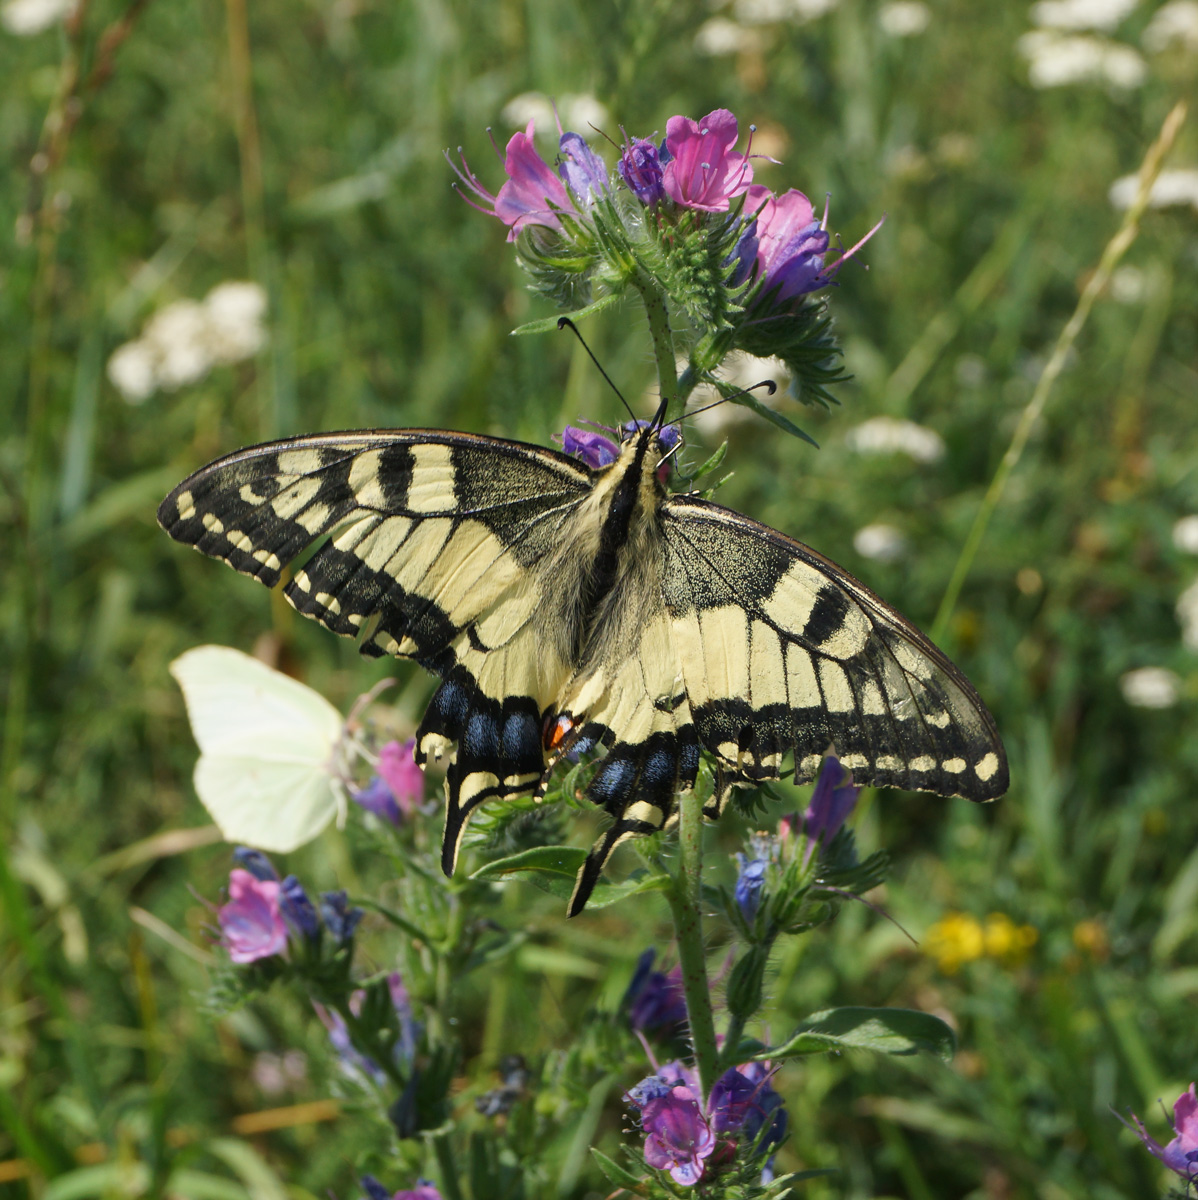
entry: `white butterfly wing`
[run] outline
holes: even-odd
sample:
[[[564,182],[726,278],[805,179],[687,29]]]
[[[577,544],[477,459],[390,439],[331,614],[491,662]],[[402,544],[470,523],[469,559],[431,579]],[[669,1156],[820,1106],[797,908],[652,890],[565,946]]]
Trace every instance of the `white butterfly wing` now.
[[[192,729],[202,752],[193,776],[198,796],[227,840],[283,854],[317,836],[337,812],[338,800],[331,770],[333,754],[344,721],[336,709],[317,692],[236,649],[204,645],[183,654],[170,667],[183,692]]]

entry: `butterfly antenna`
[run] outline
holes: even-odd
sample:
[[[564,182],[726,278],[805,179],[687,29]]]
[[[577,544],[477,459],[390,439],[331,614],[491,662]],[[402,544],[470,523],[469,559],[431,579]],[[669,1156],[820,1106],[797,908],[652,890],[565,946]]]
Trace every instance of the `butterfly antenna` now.
[[[557,326],[559,330],[567,327],[573,332],[600,373],[618,397],[633,421],[638,420],[628,403],[598,360],[572,320],[564,316],[558,319]]]
[[[733,400],[738,396],[747,394],[761,387],[768,388],[768,395],[774,395],[777,390],[777,383],[769,378],[747,388],[741,389],[727,396],[723,396],[709,405],[684,413],[681,417],[667,424],[680,424],[682,420],[690,418],[719,406],[724,403]]]

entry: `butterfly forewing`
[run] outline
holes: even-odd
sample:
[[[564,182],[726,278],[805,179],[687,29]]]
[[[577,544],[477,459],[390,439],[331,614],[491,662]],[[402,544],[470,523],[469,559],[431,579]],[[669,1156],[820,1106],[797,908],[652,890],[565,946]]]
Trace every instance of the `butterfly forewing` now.
[[[660,511],[666,546],[663,584],[699,741],[718,758],[726,781],[744,783],[779,777],[784,753],[791,752],[796,781],[811,780],[830,747],[859,782],[988,800],[1004,793],[1009,782],[1005,754],[990,714],[966,679],[918,630],[839,567],[799,543],[727,509],[688,495],[664,500]]]

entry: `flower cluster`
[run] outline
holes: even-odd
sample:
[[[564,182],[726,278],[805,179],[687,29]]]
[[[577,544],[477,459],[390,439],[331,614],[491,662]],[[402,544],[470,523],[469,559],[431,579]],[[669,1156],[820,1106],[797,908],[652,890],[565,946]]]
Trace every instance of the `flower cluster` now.
[[[1175,1136],[1167,1145],[1163,1146],[1150,1136],[1138,1116],[1130,1114],[1135,1126],[1123,1122],[1137,1134],[1147,1149],[1166,1166],[1190,1185],[1198,1181],[1198,1091],[1192,1082],[1187,1091],[1181,1094],[1174,1103],[1173,1114],[1173,1129]]]
[[[878,883],[883,861],[876,856],[858,864],[850,836],[844,843],[836,840],[855,804],[860,790],[835,756],[829,756],[824,762],[806,810],[782,818],[777,836],[758,834],[750,838],[745,852],[737,854],[738,872],[729,913],[754,942],[766,944],[780,931],[808,928],[829,916],[828,896],[861,892]]]
[[[1038,933],[1034,926],[1017,924],[1004,913],[990,913],[984,923],[969,914],[954,912],[946,915],[929,929],[925,942],[925,951],[936,960],[941,970],[947,974],[955,974],[963,964],[983,958],[991,958],[1008,967],[1016,967],[1022,963],[1038,940]]]
[[[293,875],[280,879],[271,861],[259,851],[241,847],[234,852],[234,857],[241,865],[231,870],[228,888],[228,901],[216,911],[221,943],[226,948],[233,963],[243,965],[288,954],[291,945],[317,951],[327,932],[335,949],[349,946],[363,914],[361,909],[349,905],[345,892],[327,892],[319,896],[319,914],[299,880]]]
[[[534,145],[535,123],[512,136],[500,157],[508,179],[492,194],[461,156],[460,166],[452,163],[470,204],[503,222],[537,288],[565,307],[635,290],[648,300],[650,292],[689,317],[693,342],[689,367],[696,382],[715,382],[712,370],[735,348],[763,357],[777,354],[816,399],[826,399],[821,386],[839,376],[827,361],[836,351],[827,335],[822,303],[808,298],[833,284],[841,268],[876,231],[877,225],[846,253],[831,249],[826,209],[818,219],[807,196],[793,188],[777,195],[755,181],[751,137],[742,152],[737,119],[729,110],[716,109],[697,121],[679,114],[668,118],[664,140],[625,136],[614,173],[577,133],[559,129],[557,167],[545,162]]]
[[[645,1135],[644,1158],[649,1167],[667,1172],[675,1182],[688,1187],[698,1183],[741,1154],[757,1160],[765,1159],[764,1170],[768,1175],[770,1158],[787,1133],[788,1117],[779,1094],[771,1087],[769,1064],[750,1063],[728,1069],[717,1079],[705,1103],[695,1071],[680,1061],[665,1064],[630,1090],[624,1098],[635,1111]]]

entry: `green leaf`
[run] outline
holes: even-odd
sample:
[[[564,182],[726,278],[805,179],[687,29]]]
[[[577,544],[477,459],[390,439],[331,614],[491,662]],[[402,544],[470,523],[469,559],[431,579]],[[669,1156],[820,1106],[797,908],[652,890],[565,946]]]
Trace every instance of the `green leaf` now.
[[[644,1181],[622,1167],[600,1151],[592,1147],[590,1151],[599,1168],[613,1184],[631,1191],[635,1195],[642,1196],[646,1194],[643,1190]]]
[[[287,1200],[285,1185],[272,1168],[249,1143],[235,1138],[213,1138],[207,1144],[207,1149],[214,1156],[224,1161],[242,1181],[251,1200]]]
[[[948,1061],[956,1050],[956,1038],[951,1028],[939,1018],[920,1011],[892,1008],[845,1007],[816,1013],[805,1020],[786,1043],[762,1051],[754,1057],[759,1060],[786,1058],[841,1049],[864,1049],[897,1055],[910,1055],[922,1050]]]
[[[728,443],[726,438],[710,457],[690,475],[691,481],[696,481],[713,472],[721,465],[727,453]]]
[[[745,392],[730,402],[745,406],[793,436],[800,438],[814,447],[819,449],[819,445],[815,440],[786,417],[763,403],[752,392]]]
[[[45,1200],[72,1200],[105,1195],[117,1195],[132,1197],[144,1194],[150,1182],[150,1172],[148,1166],[141,1162],[111,1162],[70,1171],[49,1182],[42,1194]]]
[[[576,322],[580,319],[604,310],[616,304],[621,298],[620,293],[611,293],[581,308],[569,313],[563,314]],[[511,331],[511,336],[518,336],[557,331],[560,316],[554,316],[523,324]]]
[[[576,875],[587,855],[584,849],[566,846],[549,846],[532,848],[488,863],[470,876],[474,880],[498,880],[517,873],[529,873],[529,882],[556,897],[567,900],[572,896]],[[602,908],[635,894],[666,889],[671,881],[668,875],[655,875],[639,870],[622,882],[613,884],[603,880],[597,884],[588,905],[589,909]]]

